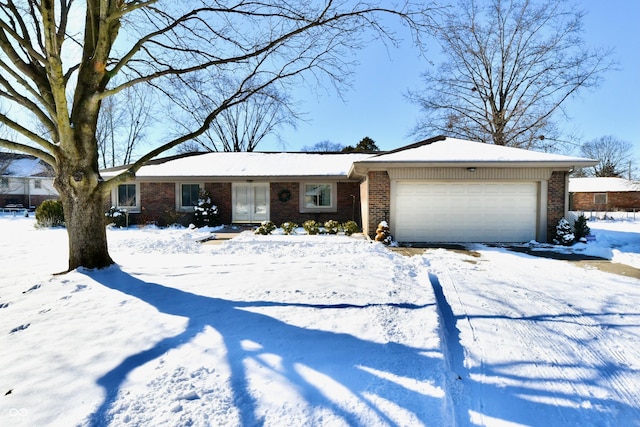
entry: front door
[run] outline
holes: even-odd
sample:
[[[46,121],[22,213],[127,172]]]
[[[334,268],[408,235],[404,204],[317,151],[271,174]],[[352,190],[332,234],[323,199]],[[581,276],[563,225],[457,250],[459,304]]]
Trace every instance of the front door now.
[[[232,221],[235,223],[257,223],[269,220],[269,183],[234,183],[232,186],[233,200],[233,216]]]

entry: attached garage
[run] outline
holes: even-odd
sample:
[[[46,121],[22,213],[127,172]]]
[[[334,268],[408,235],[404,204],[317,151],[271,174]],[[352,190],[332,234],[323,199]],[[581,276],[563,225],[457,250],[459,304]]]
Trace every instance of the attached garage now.
[[[349,173],[349,178],[360,178],[361,184],[363,231],[373,237],[377,226],[383,220],[388,222],[394,239],[399,242],[469,243],[548,241],[553,238],[556,224],[568,212],[567,177],[573,169],[595,164],[594,160],[538,152],[440,136],[355,162]]]
[[[500,242],[529,241],[536,239],[538,204],[538,184],[534,182],[475,182],[471,181],[455,182],[414,182],[398,181],[392,187],[391,217],[394,218],[395,240],[403,242]]]

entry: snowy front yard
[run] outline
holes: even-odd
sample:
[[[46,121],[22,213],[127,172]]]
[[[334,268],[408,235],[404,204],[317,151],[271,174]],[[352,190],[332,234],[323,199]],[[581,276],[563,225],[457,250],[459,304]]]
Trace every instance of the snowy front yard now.
[[[409,258],[391,252],[379,244],[337,236],[254,236],[248,233],[222,245],[203,245],[195,241],[203,232],[184,229],[109,230],[110,251],[119,266],[102,271],[79,271],[52,277],[66,266],[66,231],[34,229],[32,218],[0,218],[0,263],[3,273],[0,284],[0,425],[173,426],[265,425],[368,426],[514,426],[640,425],[640,280],[479,245],[472,255],[437,249]],[[640,223],[604,223],[591,225],[598,242],[574,250],[597,253],[636,266],[640,257]]]

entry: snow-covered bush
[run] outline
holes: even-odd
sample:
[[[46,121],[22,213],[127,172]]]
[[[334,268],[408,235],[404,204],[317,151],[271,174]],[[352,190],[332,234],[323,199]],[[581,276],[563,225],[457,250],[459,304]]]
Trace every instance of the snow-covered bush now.
[[[337,234],[340,226],[339,222],[334,220],[329,220],[324,223],[325,232],[329,234]]]
[[[349,236],[360,231],[358,224],[354,221],[351,220],[346,222],[342,224],[342,228],[345,234],[345,235]]]
[[[556,232],[555,237],[553,240],[554,243],[560,245],[569,246],[573,244],[575,240],[575,236],[573,232],[572,228],[568,221],[564,217],[560,219],[560,220],[556,227]]]
[[[275,224],[271,221],[265,221],[261,223],[261,225],[255,230],[254,234],[264,235],[268,235],[272,233],[276,228]]]
[[[315,235],[319,234],[319,224],[314,220],[308,220],[303,223],[303,227],[307,233],[307,234],[311,235]]]
[[[590,234],[590,229],[587,224],[587,218],[582,213],[576,220],[574,224],[574,228],[575,240],[580,241],[586,240],[586,236]]]
[[[295,222],[289,221],[282,224],[281,227],[285,235],[295,234],[295,229],[299,226]]]
[[[127,215],[127,211],[123,209],[119,209],[113,206],[105,213],[106,225],[120,228],[124,228],[128,226]]]
[[[64,215],[62,202],[59,200],[45,200],[36,208],[35,213],[36,220],[39,227],[51,227],[64,226]]]
[[[378,226],[376,230],[376,234],[375,241],[381,242],[385,245],[390,245],[394,242],[390,232],[390,227],[386,221],[381,221]]]
[[[218,209],[217,206],[213,204],[209,192],[205,190],[201,190],[199,196],[197,205],[194,208],[194,224],[197,228],[208,226],[215,226],[219,225]]]

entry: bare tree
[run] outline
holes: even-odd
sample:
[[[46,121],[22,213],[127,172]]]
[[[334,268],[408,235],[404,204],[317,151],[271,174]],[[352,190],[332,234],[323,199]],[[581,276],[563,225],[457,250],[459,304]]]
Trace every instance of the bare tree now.
[[[409,27],[416,42],[431,23],[431,9],[423,4],[416,6],[408,0],[396,9],[384,6],[385,2],[345,1],[292,2],[288,0],[223,2],[215,0],[184,1],[162,0],[67,0],[25,1],[3,0],[0,4],[0,97],[16,108],[0,116],[0,124],[16,131],[26,142],[0,137],[0,146],[38,156],[55,168],[55,185],[63,203],[69,239],[69,270],[79,267],[98,268],[112,264],[103,223],[103,202],[106,194],[119,183],[131,178],[146,161],[204,133],[220,114],[262,92],[270,85],[300,84],[305,79],[329,79],[339,85],[349,73],[348,53],[380,37],[392,43],[398,40],[381,24],[380,15],[396,17]],[[234,76],[237,82],[223,100],[207,105],[203,120],[183,132],[160,142],[117,177],[104,181],[99,173],[99,155],[96,134],[98,118],[105,100],[129,88],[148,83],[162,96],[173,97],[172,88],[197,92],[204,80],[212,76],[222,79]],[[47,132],[42,133],[27,124],[33,121],[40,122]]]
[[[324,140],[310,146],[306,146],[302,147],[301,151],[306,152],[337,152],[341,151],[346,147],[342,144],[332,142],[328,140]]]
[[[598,163],[591,168],[584,170],[586,176],[605,177],[622,177],[625,173],[629,171],[632,160],[633,145],[627,141],[620,140],[613,136],[608,135],[595,139],[586,143],[581,146],[581,151],[582,155],[588,158],[597,159]]]
[[[278,129],[285,126],[295,127],[299,117],[291,100],[274,86],[268,86],[256,93],[252,97],[221,112],[211,124],[210,129],[193,140],[199,147],[192,145],[186,151],[223,151],[227,152],[254,151],[259,143],[268,135],[273,134],[278,135]],[[205,120],[206,106],[221,102],[230,95],[230,89],[236,87],[241,83],[230,78],[217,79],[213,77],[204,88],[200,88],[197,93],[188,93],[178,102],[174,96],[173,101],[186,113],[175,115],[178,127],[183,128],[193,121],[200,122]],[[191,117],[185,119],[186,114]]]
[[[153,104],[152,97],[147,87],[135,86],[126,89],[114,96],[103,100],[97,126],[96,133],[101,166],[105,168],[129,164],[133,160],[134,150],[144,143],[150,126],[153,122]]]
[[[560,111],[564,102],[584,89],[598,84],[604,71],[611,70],[610,51],[587,49],[581,37],[584,13],[566,0],[461,0],[457,8],[451,9],[437,32],[445,60],[439,67],[424,74],[424,90],[409,92],[409,98],[421,106],[426,115],[413,131],[420,136],[436,133],[514,147],[533,148],[547,143],[551,140],[539,139],[540,134],[550,136],[554,127],[553,116]]]

